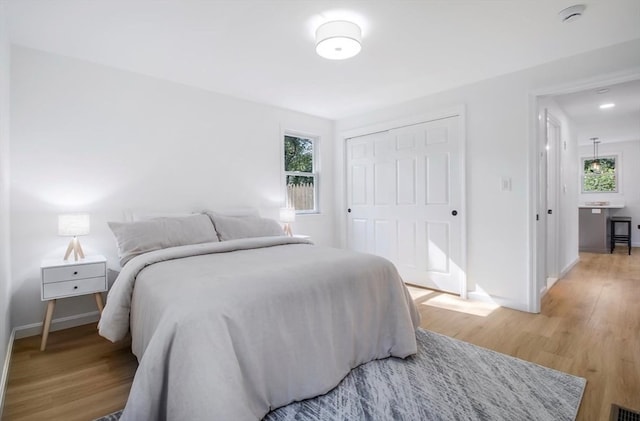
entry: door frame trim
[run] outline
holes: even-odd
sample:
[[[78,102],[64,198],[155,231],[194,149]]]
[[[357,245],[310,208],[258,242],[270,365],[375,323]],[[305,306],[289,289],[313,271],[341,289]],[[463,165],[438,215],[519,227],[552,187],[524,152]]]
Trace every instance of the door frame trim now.
[[[339,177],[342,183],[342,194],[337,198],[336,216],[339,244],[344,249],[347,245],[347,216],[344,211],[348,202],[347,197],[347,161],[346,157],[347,139],[377,133],[403,127],[456,116],[460,117],[459,122],[459,136],[461,195],[460,211],[464,217],[461,218],[461,261],[459,265],[461,273],[460,297],[464,299],[468,298],[467,267],[467,231],[466,178],[466,107],[463,103],[453,107],[380,122],[338,132],[336,137],[337,143],[337,162],[341,162]]]

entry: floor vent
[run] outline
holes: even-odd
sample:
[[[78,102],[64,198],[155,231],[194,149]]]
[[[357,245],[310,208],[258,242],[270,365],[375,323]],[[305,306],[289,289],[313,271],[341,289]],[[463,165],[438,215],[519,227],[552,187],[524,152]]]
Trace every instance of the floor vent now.
[[[612,403],[610,421],[640,421],[640,413],[620,406]]]

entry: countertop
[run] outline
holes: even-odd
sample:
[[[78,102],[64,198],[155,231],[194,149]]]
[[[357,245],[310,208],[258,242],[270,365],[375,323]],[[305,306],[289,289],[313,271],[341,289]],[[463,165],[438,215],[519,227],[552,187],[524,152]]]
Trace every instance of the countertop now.
[[[588,202],[580,204],[579,203],[579,208],[594,208],[615,209],[621,209],[625,207],[626,206],[622,203],[616,203],[596,202]]]

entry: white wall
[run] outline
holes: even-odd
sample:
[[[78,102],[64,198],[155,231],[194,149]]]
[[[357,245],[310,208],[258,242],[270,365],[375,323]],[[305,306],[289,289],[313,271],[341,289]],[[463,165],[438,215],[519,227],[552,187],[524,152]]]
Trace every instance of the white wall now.
[[[9,87],[10,61],[10,46],[5,18],[6,14],[6,4],[0,1],[0,368],[4,365],[10,334],[10,292],[11,288],[10,257],[10,218],[9,205],[10,201],[9,192],[9,117],[9,99],[10,91]],[[2,399],[5,390],[0,390],[0,413],[1,415]],[[4,387],[4,383],[0,381],[0,388]]]
[[[550,114],[560,122],[561,128],[560,169],[558,189],[558,242],[557,246],[558,266],[561,275],[566,273],[579,259],[579,236],[578,187],[575,182],[575,175],[579,167],[579,160],[577,156],[578,144],[577,127],[553,98],[543,98],[539,104],[541,108],[547,108]]]
[[[632,246],[640,247],[640,231],[638,227],[640,223],[640,133],[639,139],[624,142],[604,143],[599,144],[598,152],[599,156],[618,154],[621,161],[619,165],[619,191],[615,193],[589,193],[585,194],[581,193],[580,173],[578,172],[576,185],[580,192],[579,199],[581,203],[585,202],[600,201],[621,202],[625,204],[625,208],[610,211],[612,216],[632,216]],[[579,149],[579,155],[580,163],[582,157],[593,158],[593,147],[588,145],[581,145]]]
[[[70,211],[88,211],[91,215],[91,234],[81,239],[86,254],[99,253],[108,256],[110,268],[118,269],[115,242],[106,224],[107,220],[122,220],[124,211],[169,211],[256,207],[266,216],[276,217],[284,201],[282,169],[282,131],[287,129],[320,136],[320,198],[323,214],[299,217],[294,226],[294,232],[309,234],[317,244],[333,245],[333,123],[328,120],[223,96],[206,91],[60,56],[15,46],[12,50],[11,81],[12,164],[11,195],[13,294],[13,325],[20,326],[41,322],[45,306],[40,301],[39,263],[43,258],[62,257],[68,240],[57,236],[57,214]],[[60,300],[53,319],[96,311],[91,296]]]
[[[337,168],[338,184],[341,188],[336,197],[338,202],[337,215],[340,222],[337,232],[344,232],[345,220],[343,211],[346,207],[344,197],[344,141],[340,134],[346,131],[383,122],[436,112],[461,104],[466,107],[467,153],[466,173],[467,195],[467,272],[470,287],[490,294],[495,301],[514,308],[523,309],[531,308],[529,303],[531,267],[530,252],[532,227],[535,219],[535,204],[531,201],[530,150],[531,125],[537,109],[530,108],[530,95],[536,91],[619,71],[640,67],[640,39],[572,57],[400,104],[369,113],[341,120],[336,124],[337,156],[341,163]],[[500,192],[499,181],[502,175],[512,178],[512,192]]]

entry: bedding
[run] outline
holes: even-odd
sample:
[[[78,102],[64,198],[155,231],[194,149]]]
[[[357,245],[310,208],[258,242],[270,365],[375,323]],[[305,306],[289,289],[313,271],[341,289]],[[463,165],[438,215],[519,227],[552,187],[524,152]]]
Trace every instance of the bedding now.
[[[393,356],[403,358],[416,352],[415,330],[419,323],[419,316],[409,294],[392,263],[380,257],[343,250],[314,246],[304,239],[278,236],[242,239],[162,249],[134,257],[126,264],[112,288],[99,324],[100,334],[112,341],[120,340],[131,330],[133,351],[140,363],[121,420],[259,420],[272,409],[328,392],[353,368],[368,361]]]
[[[268,236],[280,236],[284,235],[283,229],[275,220],[253,216],[244,216],[240,217],[232,216],[228,216],[217,213],[207,211],[206,213],[211,219],[220,240],[225,241],[237,239]]]
[[[107,222],[116,239],[121,266],[125,265],[129,260],[138,255],[155,250],[172,247],[186,245],[218,241],[218,237],[209,216],[200,214],[190,216],[180,217],[161,217],[148,220],[131,222]]]

